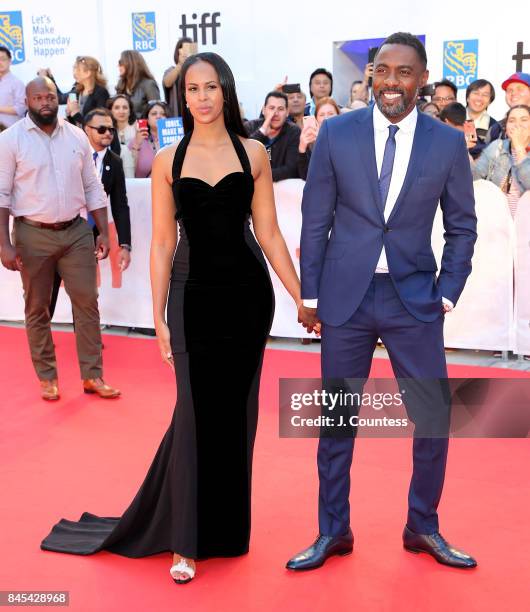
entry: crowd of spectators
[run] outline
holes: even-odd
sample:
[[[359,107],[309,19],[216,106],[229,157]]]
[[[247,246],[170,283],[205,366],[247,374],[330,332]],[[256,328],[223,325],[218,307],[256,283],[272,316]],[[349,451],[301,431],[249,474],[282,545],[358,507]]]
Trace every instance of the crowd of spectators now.
[[[160,89],[142,54],[132,50],[123,51],[118,61],[119,79],[111,98],[101,65],[95,57],[77,56],[73,65],[74,85],[65,93],[59,88],[50,69],[40,69],[38,75],[50,78],[57,86],[59,103],[65,105],[66,120],[83,128],[87,114],[98,108],[106,108],[110,111],[115,129],[110,149],[120,157],[126,178],[145,178],[150,176],[152,161],[160,147],[157,126],[158,118],[180,116],[177,93],[182,65],[188,56],[197,52],[197,44],[185,36],[177,42],[174,52],[174,63],[164,72],[162,82],[165,101],[161,99]],[[496,97],[494,85],[484,78],[470,83],[465,92],[465,105],[458,101],[458,90],[454,83],[446,79],[435,82],[419,94],[418,110],[465,133],[474,177],[492,181],[506,193],[513,214],[518,198],[530,188],[530,120],[530,74],[519,72],[512,75],[502,83],[508,114],[498,121],[487,112]],[[370,87],[374,64],[367,63],[362,80],[355,80],[351,85],[347,104],[341,107],[333,97],[333,73],[322,67],[315,69],[309,77],[307,95],[299,85],[287,84],[287,78],[266,95],[260,116],[247,121],[242,113],[249,136],[262,142],[268,152],[274,182],[290,178],[306,178],[312,151],[322,122],[335,115],[356,110],[373,104]],[[0,47],[0,130],[8,127],[25,115],[24,85],[11,71],[11,52],[5,47]]]

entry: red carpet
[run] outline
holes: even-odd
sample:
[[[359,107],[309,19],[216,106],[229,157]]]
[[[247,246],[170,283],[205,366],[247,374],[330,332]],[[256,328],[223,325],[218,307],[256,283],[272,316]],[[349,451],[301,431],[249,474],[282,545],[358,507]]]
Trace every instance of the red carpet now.
[[[176,586],[169,577],[170,554],[132,560],[106,553],[83,557],[42,552],[38,545],[58,518],[78,519],[83,510],[106,516],[119,516],[138,489],[171,416],[176,398],[171,370],[160,363],[156,341],[106,336],[104,356],[108,382],[121,388],[124,396],[116,401],[104,401],[81,393],[72,333],[55,333],[63,399],[52,405],[40,400],[23,330],[0,328],[0,363],[1,413],[0,590],[69,590],[71,610],[104,611],[318,611],[322,610],[413,611],[465,610],[469,611],[528,610],[530,551],[530,440],[452,440],[445,488],[440,510],[442,534],[477,557],[479,568],[465,572],[443,567],[425,555],[412,555],[402,550],[400,537],[406,512],[406,496],[410,472],[410,440],[359,440],[352,470],[352,525],[355,536],[354,555],[331,559],[320,571],[296,574],[283,569],[287,558],[313,541],[317,527],[316,440],[291,440],[278,438],[277,377],[308,377],[320,374],[317,354],[267,350],[262,384],[260,420],[256,444],[251,553],[243,558],[199,562],[197,577],[190,585]],[[452,366],[451,376],[521,376],[519,372]],[[382,376],[391,374],[387,361],[376,361],[373,373]]]

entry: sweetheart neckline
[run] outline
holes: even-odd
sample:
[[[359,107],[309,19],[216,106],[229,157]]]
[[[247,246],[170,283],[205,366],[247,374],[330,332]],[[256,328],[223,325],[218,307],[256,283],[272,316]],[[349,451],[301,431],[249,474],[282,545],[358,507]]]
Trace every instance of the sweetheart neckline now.
[[[227,178],[234,175],[248,175],[249,173],[245,171],[235,171],[226,175],[213,185],[197,177],[186,176],[184,177],[178,177],[177,181],[187,180],[191,180],[200,182],[212,189],[214,189],[223,181]]]

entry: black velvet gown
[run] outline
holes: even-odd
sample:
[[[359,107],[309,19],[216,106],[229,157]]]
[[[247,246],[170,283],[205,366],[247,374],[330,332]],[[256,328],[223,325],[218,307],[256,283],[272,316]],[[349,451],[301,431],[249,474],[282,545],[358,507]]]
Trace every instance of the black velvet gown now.
[[[249,161],[242,143],[234,133],[230,135],[243,170],[228,174],[213,187],[198,178],[179,177],[191,133],[178,145],[173,164],[173,190],[180,237],[173,264],[167,310],[177,382],[177,403],[171,423],[161,443],[143,484],[122,517],[100,517],[85,512],[78,521],[60,520],[41,544],[43,550],[85,555],[106,550],[129,557],[141,557],[169,550],[194,559],[235,556],[248,552],[250,531],[250,500],[253,450],[257,423],[259,386],[263,354],[273,315],[274,297],[265,259],[249,227],[254,184]]]

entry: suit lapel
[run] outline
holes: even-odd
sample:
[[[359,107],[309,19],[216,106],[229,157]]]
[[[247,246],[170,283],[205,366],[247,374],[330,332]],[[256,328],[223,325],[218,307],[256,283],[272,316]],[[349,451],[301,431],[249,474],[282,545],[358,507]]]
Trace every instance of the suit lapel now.
[[[375,146],[373,120],[373,112],[371,108],[365,113],[364,117],[360,117],[358,121],[358,142],[362,143],[361,150],[361,158],[366,170],[368,181],[372,191],[379,215],[384,222],[381,199],[378,183],[378,176],[375,152]]]
[[[430,143],[430,132],[432,129],[430,122],[425,120],[425,116],[419,111],[414,135],[411,153],[404,182],[394,206],[389,217],[388,222],[393,218],[411,186],[416,178],[427,156]]]
[[[102,169],[101,180],[104,187],[105,192],[108,194],[109,189],[109,185],[111,173],[111,161],[108,148],[102,161]],[[109,167],[109,170],[106,168]]]

